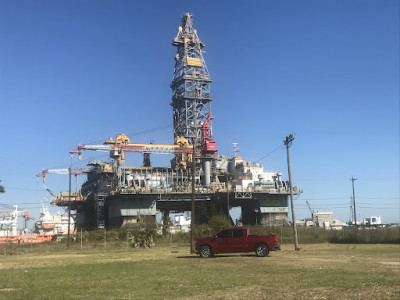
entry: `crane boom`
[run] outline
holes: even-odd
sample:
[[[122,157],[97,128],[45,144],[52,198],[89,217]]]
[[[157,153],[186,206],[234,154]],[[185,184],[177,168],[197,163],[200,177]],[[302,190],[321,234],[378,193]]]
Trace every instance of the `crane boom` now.
[[[39,173],[35,175],[38,177],[42,176],[43,178],[43,184],[46,180],[46,174],[55,174],[68,175],[71,171],[71,175],[82,175],[86,174],[85,170],[83,169],[47,169],[43,170]]]
[[[46,190],[52,197],[56,198],[56,196],[44,183],[43,185]]]
[[[115,140],[110,138],[110,139],[105,141],[102,145],[80,145],[75,149],[70,151],[71,154],[78,154],[79,160],[81,157],[82,150],[86,150],[101,151],[110,152],[110,157],[115,158],[121,157],[124,162],[124,153],[146,153],[169,154],[190,154],[193,152],[193,148],[188,143],[186,139],[182,138],[177,139],[177,144],[172,145],[170,144],[152,144],[134,143],[130,143],[129,138],[123,134],[118,134]],[[199,152],[200,152],[200,149],[195,149]]]
[[[44,170],[43,170],[35,176],[38,176],[36,177],[44,176],[47,174],[55,174],[68,175],[69,173],[69,169],[46,169]],[[85,174],[84,169],[71,169],[71,175],[81,175]]]
[[[306,203],[311,214],[311,218],[313,214],[313,212],[310,205],[306,199]]]
[[[72,154],[79,153],[83,150],[89,150],[109,152],[114,151],[123,151],[131,153],[147,153],[170,154],[185,154],[192,153],[192,147],[182,147],[178,145],[158,144],[118,144],[114,145],[81,145],[69,152]]]

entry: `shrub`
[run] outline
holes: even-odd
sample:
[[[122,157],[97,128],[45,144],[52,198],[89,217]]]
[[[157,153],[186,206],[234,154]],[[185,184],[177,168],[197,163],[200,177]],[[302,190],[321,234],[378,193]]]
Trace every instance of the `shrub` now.
[[[162,234],[164,237],[167,236],[170,231],[170,228],[173,224],[168,214],[164,213],[162,219]]]
[[[127,224],[120,230],[124,233],[120,233],[119,237],[129,241],[130,245],[135,248],[139,247],[144,248],[149,248],[154,246],[154,238],[157,232],[157,225],[155,220],[153,216],[147,215],[140,215],[138,223],[133,223]]]
[[[22,254],[21,252],[16,249],[15,245],[10,243],[5,243],[7,244],[1,244],[0,247],[0,255],[17,255]]]
[[[208,222],[208,225],[212,233],[216,233],[224,229],[224,228],[231,227],[231,225],[227,218],[225,216],[219,215],[215,215],[211,217]]]

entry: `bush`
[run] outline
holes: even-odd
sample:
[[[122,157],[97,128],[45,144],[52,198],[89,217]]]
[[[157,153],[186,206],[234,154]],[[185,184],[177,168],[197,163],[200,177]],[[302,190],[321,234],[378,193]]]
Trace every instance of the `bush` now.
[[[0,255],[17,255],[22,254],[21,252],[17,250],[15,244],[7,243],[5,244],[1,244],[0,247]]]
[[[217,233],[218,229],[217,231],[213,231],[209,225],[207,224],[202,224],[195,227],[195,236],[196,238],[212,236],[210,235]]]
[[[162,230],[162,234],[165,238],[170,232],[170,228],[173,224],[168,214],[166,213],[164,213],[162,219],[162,226],[161,224]]]
[[[154,239],[156,235],[157,231],[157,225],[155,220],[153,216],[147,215],[143,215],[139,217],[139,223],[126,224],[120,231],[124,232],[119,234],[120,239],[128,240],[131,246],[135,248],[149,248],[154,246]]]
[[[226,228],[231,227],[231,225],[227,218],[225,216],[219,215],[215,215],[211,217],[208,222],[208,225],[212,233],[216,233]]]
[[[328,242],[335,243],[361,243],[365,244],[372,243],[392,243],[396,244],[400,243],[400,233],[399,228],[364,228],[358,229],[356,235],[354,228],[349,228],[331,235]]]
[[[354,228],[348,227],[341,230],[326,230],[322,228],[314,227],[298,227],[298,239],[300,244],[327,243],[389,243],[400,244],[400,228],[359,228],[356,239]],[[155,239],[160,244],[180,243],[189,244],[191,236],[190,232],[180,232],[163,236],[161,234],[157,235],[157,225],[154,218],[150,216],[141,216],[141,223],[127,224],[122,228],[115,230],[110,230],[106,231],[107,244],[113,245],[115,247],[126,247],[127,243],[133,247],[153,247]],[[293,228],[289,226],[278,227],[268,226],[257,226],[252,225],[243,227],[249,228],[251,235],[263,235],[274,234],[278,236],[279,244],[289,244],[293,243]],[[195,226],[195,238],[209,237],[223,229],[231,226],[225,217],[216,215],[209,219],[209,223]],[[104,240],[105,234],[104,230],[82,231],[82,237],[85,242],[91,242],[90,247],[98,247]],[[0,255],[14,254],[12,248],[5,248],[5,246],[1,246],[0,251]],[[79,232],[74,240],[79,244],[80,238],[80,234]],[[56,247],[57,244],[52,243],[52,247]],[[20,244],[17,249],[22,249]],[[33,245],[36,247],[42,247],[39,245]],[[65,239],[61,242],[66,243]]]

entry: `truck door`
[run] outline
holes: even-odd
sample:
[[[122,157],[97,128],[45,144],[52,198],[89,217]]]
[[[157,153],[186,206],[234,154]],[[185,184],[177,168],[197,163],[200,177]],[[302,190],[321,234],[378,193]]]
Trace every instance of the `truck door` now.
[[[215,244],[215,252],[223,253],[232,252],[232,244],[231,246],[232,240],[232,231],[230,228],[229,230],[225,230],[218,233],[214,242]]]
[[[232,232],[231,246],[233,250],[232,252],[242,252],[247,251],[247,244],[245,235],[243,229],[233,229]]]

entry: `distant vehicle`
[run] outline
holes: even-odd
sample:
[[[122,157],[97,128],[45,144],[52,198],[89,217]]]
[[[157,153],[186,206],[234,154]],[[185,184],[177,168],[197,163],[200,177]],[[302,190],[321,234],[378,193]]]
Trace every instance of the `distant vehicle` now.
[[[249,235],[249,231],[247,228],[236,227],[223,230],[212,237],[200,238],[195,241],[195,252],[205,259],[219,253],[226,253],[255,252],[256,256],[260,257],[264,257],[268,255],[270,251],[280,250],[280,246],[278,243],[278,239],[276,235]]]

